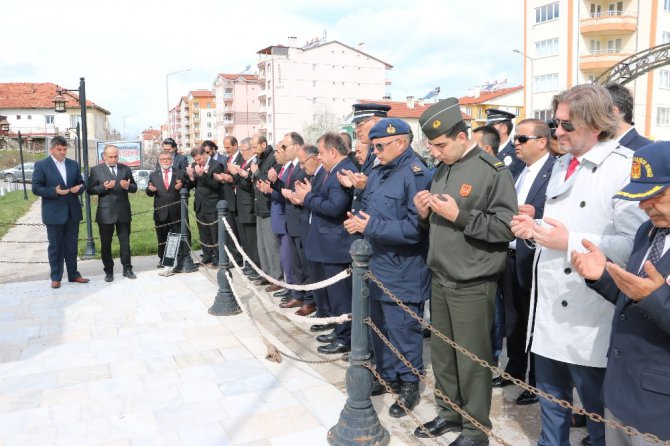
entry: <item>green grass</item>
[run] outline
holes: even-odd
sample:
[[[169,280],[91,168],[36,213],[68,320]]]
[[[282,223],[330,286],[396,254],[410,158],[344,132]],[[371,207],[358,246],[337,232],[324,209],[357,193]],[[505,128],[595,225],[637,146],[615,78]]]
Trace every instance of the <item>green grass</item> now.
[[[20,188],[19,190],[10,192],[0,198],[0,237],[5,235],[16,221],[25,214],[38,197],[32,194],[30,184],[28,184],[27,187],[28,200],[24,200],[23,190]]]
[[[0,170],[13,167],[20,164],[20,155],[18,150],[4,150],[0,152]],[[23,152],[24,158],[24,162],[32,162],[43,159],[46,157],[45,153],[41,151],[39,152],[30,152],[24,149]]]
[[[153,220],[153,198],[146,195],[145,191],[139,190],[134,194],[129,194],[132,215],[130,245],[132,256],[157,255],[157,242],[155,228],[155,224]],[[91,207],[92,233],[94,240],[96,253],[95,258],[100,258],[100,243],[98,226],[95,220],[98,196],[91,196]],[[189,199],[189,217],[193,241],[193,249],[196,250],[200,248],[198,231],[195,222],[195,215],[192,208],[193,198]],[[87,234],[85,220],[82,220],[80,225],[78,250],[81,256],[85,253],[85,249]],[[118,240],[115,235],[112,244],[112,255],[117,258],[120,254]]]

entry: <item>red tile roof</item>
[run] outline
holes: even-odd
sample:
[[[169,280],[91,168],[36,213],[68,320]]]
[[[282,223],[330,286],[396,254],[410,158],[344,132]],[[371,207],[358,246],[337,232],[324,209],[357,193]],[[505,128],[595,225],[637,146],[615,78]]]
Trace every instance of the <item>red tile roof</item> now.
[[[189,92],[190,96],[195,97],[215,97],[215,95],[213,91],[209,90],[195,90]]]
[[[490,100],[519,90],[524,86],[520,85],[515,87],[503,88],[493,91],[485,91],[481,93],[478,97],[470,96],[466,96],[459,98],[459,104],[463,105],[476,104],[484,103]]]
[[[53,99],[57,95],[58,85],[53,83],[0,83],[0,109],[54,109]],[[75,108],[79,107],[78,96],[77,92],[68,92],[62,94],[66,101],[66,107],[71,108]],[[85,105],[99,110],[108,115],[112,114],[105,109],[97,105],[91,101],[87,100]]]
[[[390,106],[392,108],[388,113],[388,117],[404,119],[411,118],[419,118],[423,112],[433,104],[429,103],[422,106],[416,100],[414,103],[414,108],[409,108],[406,101],[399,102],[391,101],[360,100],[363,103],[382,103]],[[461,111],[464,120],[472,120],[473,118],[469,115]]]
[[[217,74],[224,79],[233,80],[239,79],[241,77],[248,81],[255,81],[259,80],[257,75],[245,74],[236,74],[222,73]]]

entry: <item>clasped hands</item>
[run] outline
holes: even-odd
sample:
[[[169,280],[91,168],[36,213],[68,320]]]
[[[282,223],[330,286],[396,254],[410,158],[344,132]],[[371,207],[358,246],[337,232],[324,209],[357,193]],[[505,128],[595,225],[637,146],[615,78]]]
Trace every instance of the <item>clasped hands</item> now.
[[[68,189],[62,189],[58,184],[55,189],[55,190],[58,195],[66,195],[70,193],[77,194],[83,186],[83,184],[81,184],[72,187]]]
[[[422,190],[415,195],[414,199],[414,203],[421,218],[427,218],[430,210],[431,210],[449,221],[455,221],[459,213],[459,207],[455,200],[448,194],[432,194],[427,190]]]
[[[367,183],[367,177],[364,173],[355,172],[345,169],[341,169],[340,171],[336,172],[337,178],[340,183],[343,187],[349,188],[364,189]]]

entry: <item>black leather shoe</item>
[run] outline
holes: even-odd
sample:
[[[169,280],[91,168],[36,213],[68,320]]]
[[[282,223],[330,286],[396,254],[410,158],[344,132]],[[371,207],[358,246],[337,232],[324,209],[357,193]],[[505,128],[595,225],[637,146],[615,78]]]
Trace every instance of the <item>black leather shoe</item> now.
[[[459,435],[456,440],[449,444],[449,446],[488,446],[489,442],[488,438],[483,439],[479,440],[466,437],[462,435]]]
[[[346,345],[341,343],[337,341],[333,341],[332,343],[325,345],[320,346],[316,349],[319,353],[328,354],[332,354],[345,353],[350,351],[351,349],[350,345]]]
[[[581,442],[582,446],[592,446],[592,444],[591,440],[590,435],[587,435]]]
[[[381,395],[387,393],[387,390],[385,386],[381,384],[381,382],[374,378],[372,385],[372,389],[371,396],[376,396]],[[399,394],[402,382],[398,380],[385,380],[391,389],[392,393]]]
[[[430,435],[437,437],[449,432],[461,430],[461,423],[448,421],[438,416],[432,420],[418,427],[414,431],[414,436],[421,438],[429,438],[424,429],[430,433]]]
[[[413,410],[418,404],[420,400],[419,383],[417,382],[402,382],[399,398],[389,409],[389,415],[394,418],[406,417],[407,413],[399,403],[402,402],[407,409],[409,411]]]
[[[318,342],[327,343],[331,343],[336,340],[336,336],[335,331],[333,331],[327,334],[322,334],[317,336],[316,339]]]
[[[310,331],[315,332],[330,330],[335,328],[335,324],[315,324],[310,327]]]
[[[502,388],[513,384],[513,382],[509,380],[505,379],[501,376],[498,376],[492,379],[492,387],[495,388]]]
[[[130,279],[136,279],[136,276],[131,269],[130,269],[123,271],[123,276]]]
[[[291,293],[291,291],[287,289],[283,289],[279,291],[278,291],[273,294],[274,297],[280,297],[278,298],[289,296]]]
[[[530,392],[526,390],[525,390],[517,397],[516,402],[516,404],[521,406],[533,404],[537,403],[539,401],[538,396],[533,394]]]
[[[105,276],[104,280],[107,282],[112,282],[114,279],[113,273],[111,272],[107,272],[106,274],[105,272]]]

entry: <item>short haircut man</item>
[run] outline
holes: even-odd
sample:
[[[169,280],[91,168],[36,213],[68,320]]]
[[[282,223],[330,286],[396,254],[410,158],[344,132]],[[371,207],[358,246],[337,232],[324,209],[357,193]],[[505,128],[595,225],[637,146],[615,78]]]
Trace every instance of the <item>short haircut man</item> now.
[[[475,128],[472,132],[473,134],[473,139],[477,140],[479,137],[480,147],[494,156],[498,155],[498,151],[500,143],[500,136],[498,132],[494,127],[489,125],[486,125]]]
[[[651,143],[650,140],[640,135],[634,127],[633,118],[634,100],[630,91],[622,85],[614,82],[608,82],[605,87],[612,97],[614,106],[613,110],[618,118],[618,126],[616,136],[620,144],[632,150],[636,150]]]

